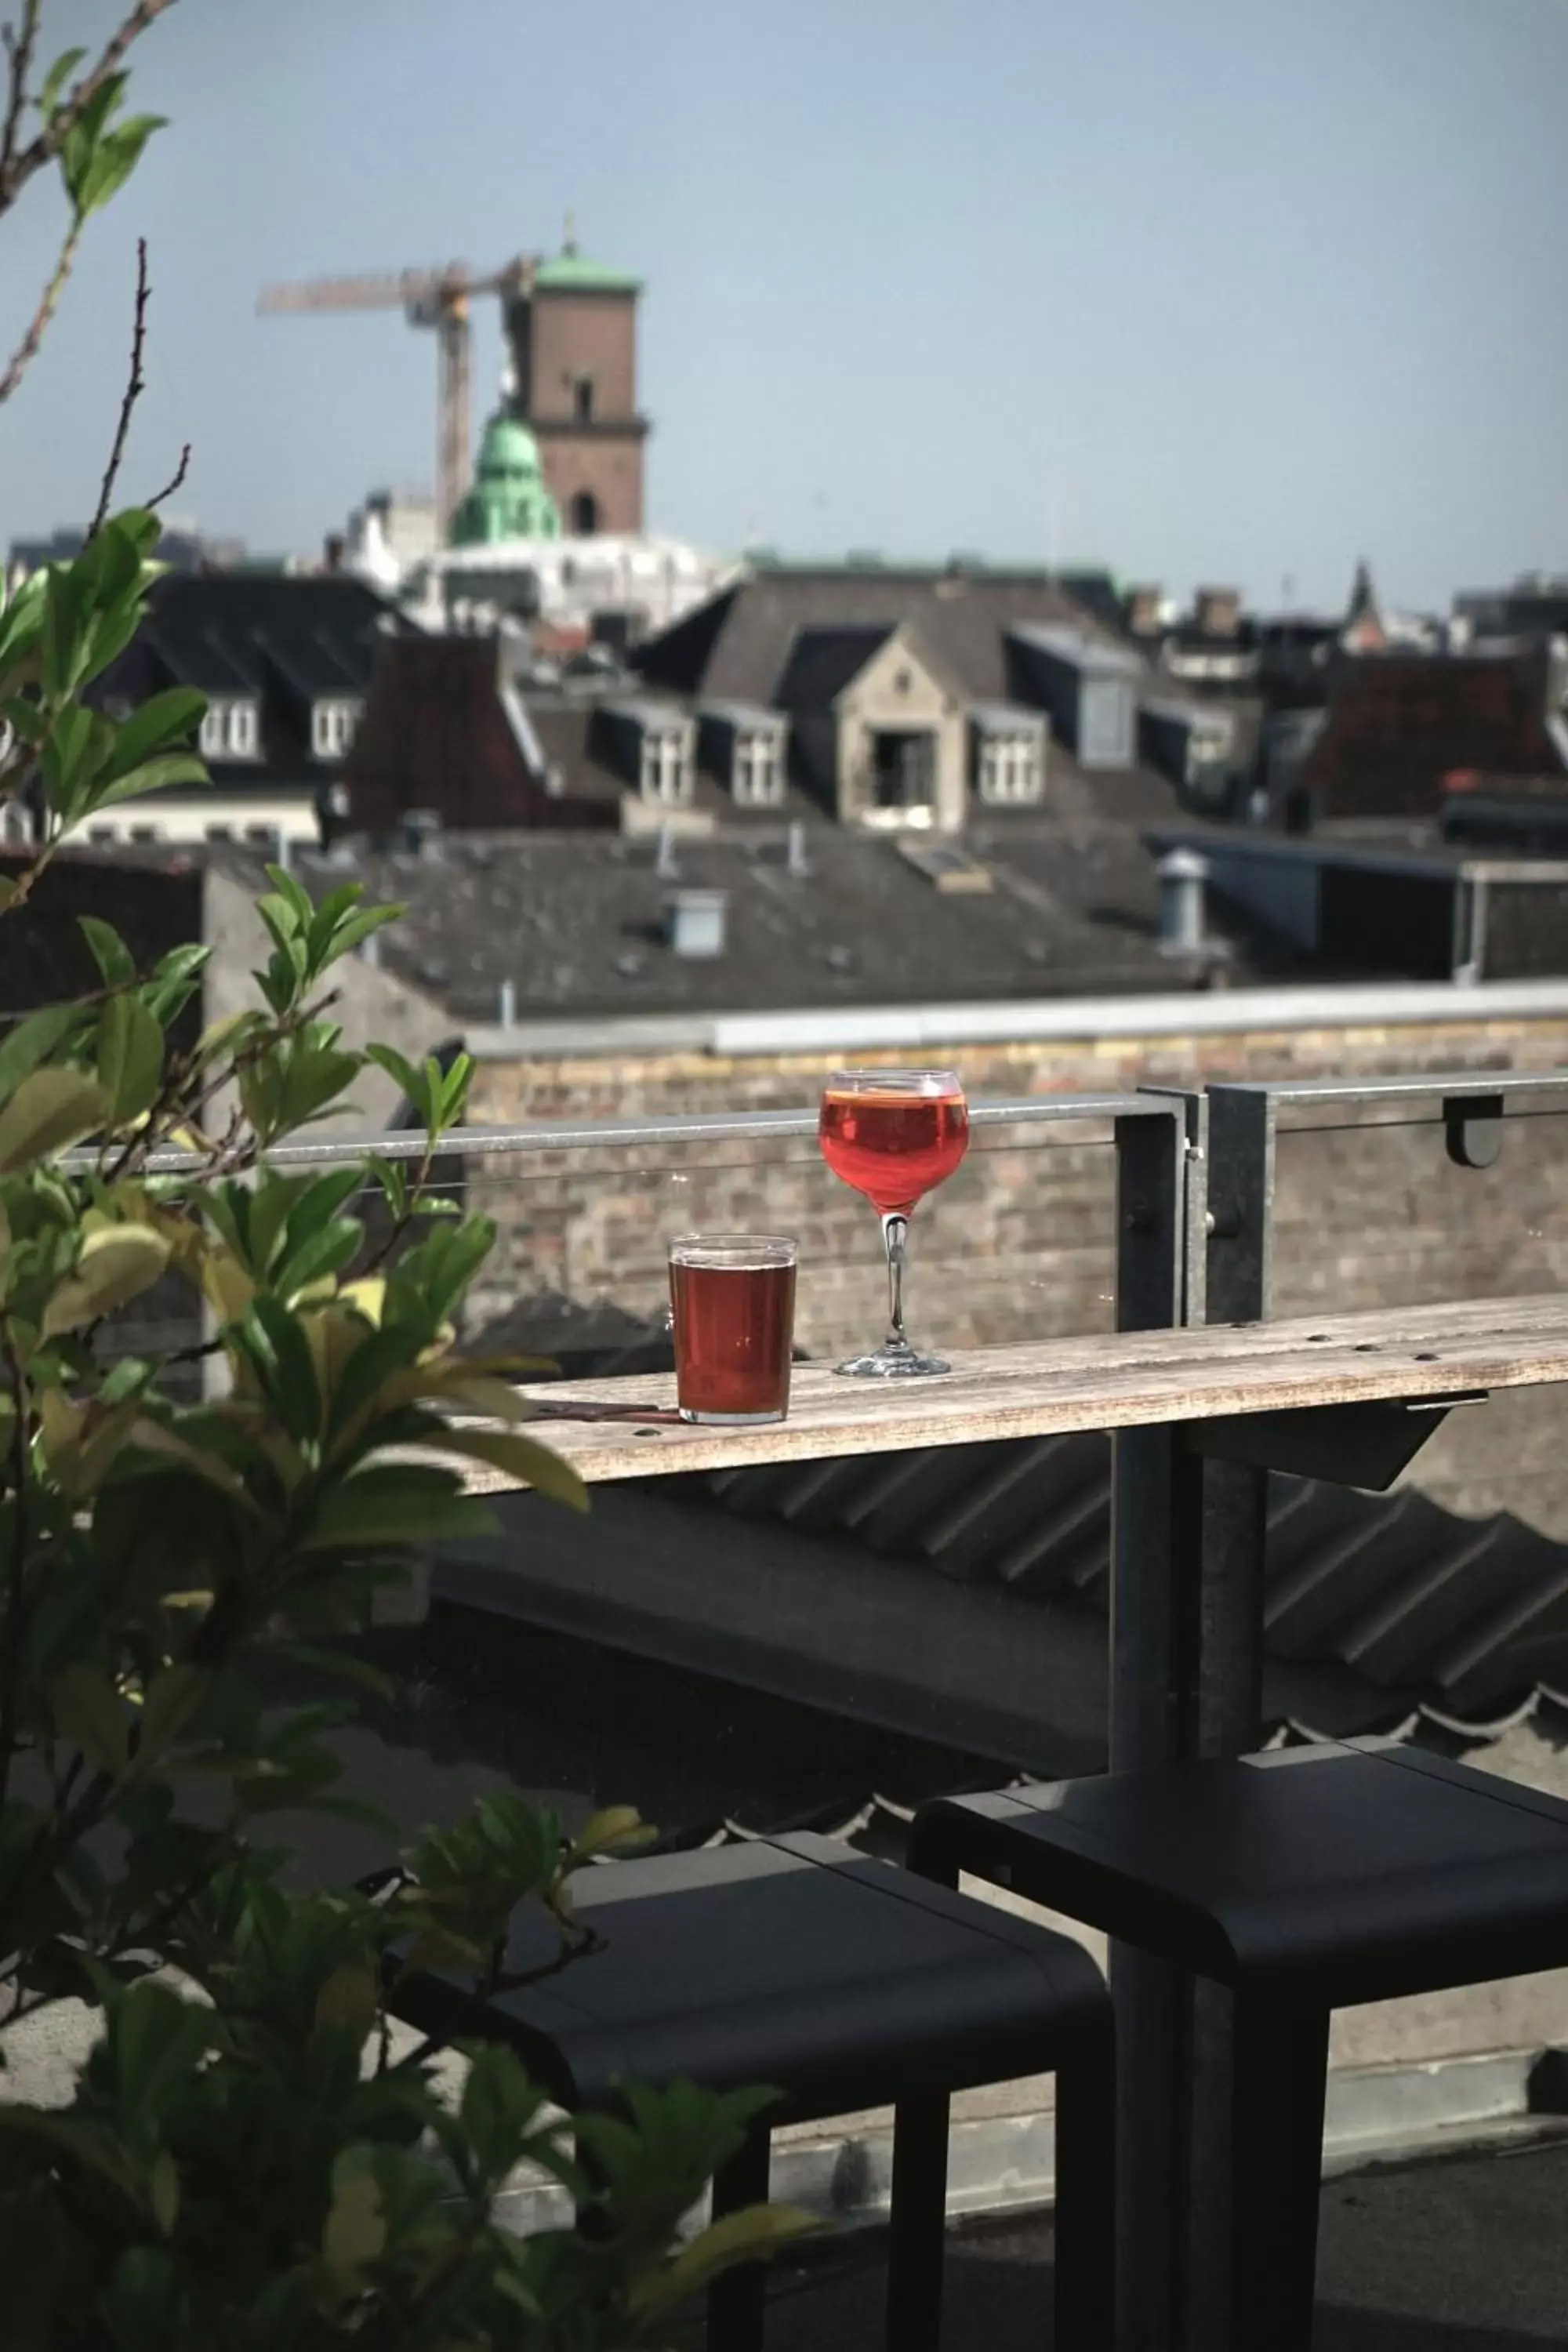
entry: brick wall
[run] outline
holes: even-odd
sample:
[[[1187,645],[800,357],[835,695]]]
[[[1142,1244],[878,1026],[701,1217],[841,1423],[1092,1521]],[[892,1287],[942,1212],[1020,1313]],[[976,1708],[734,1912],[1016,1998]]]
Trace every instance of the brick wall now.
[[[874,1337],[884,1311],[878,1237],[869,1210],[825,1170],[809,1138],[798,1141],[498,1160],[471,1170],[473,1201],[497,1218],[502,1235],[476,1309],[486,1316],[540,1288],[655,1315],[663,1307],[665,1239],[690,1227],[791,1231],[802,1244],[797,1336],[810,1354],[831,1356]],[[1510,1122],[1500,1163],[1489,1171],[1459,1171],[1446,1160],[1439,1129],[1334,1109],[1283,1123],[1278,1170],[1276,1313],[1519,1292],[1568,1282],[1568,1115]],[[1108,1126],[977,1131],[966,1165],[917,1217],[908,1301],[916,1339],[957,1347],[1110,1328],[1113,1312],[1113,1157]],[[953,1054],[974,1096],[1025,1096],[1273,1077],[1568,1067],[1568,1024],[1540,1021],[1081,1041],[1065,1045],[966,1047]],[[832,1061],[805,1055],[728,1061],[692,1054],[481,1065],[472,1108],[476,1121],[579,1119],[801,1107],[815,1100]],[[1568,1460],[1553,1391],[1457,1416],[1422,1459],[1422,1481],[1467,1511],[1515,1505],[1568,1538]],[[1505,1473],[1496,1441],[1506,1419],[1515,1477]]]

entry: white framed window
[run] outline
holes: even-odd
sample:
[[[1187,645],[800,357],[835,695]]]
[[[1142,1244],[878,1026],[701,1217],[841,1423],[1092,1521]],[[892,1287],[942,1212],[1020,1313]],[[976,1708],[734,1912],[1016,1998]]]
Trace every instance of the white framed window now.
[[[201,720],[198,749],[205,759],[249,760],[258,757],[259,744],[258,715],[256,701],[246,698],[214,698]]]
[[[690,778],[685,741],[681,735],[669,731],[651,730],[644,733],[641,754],[641,789],[644,799],[664,804],[676,804],[689,798]]]
[[[313,757],[323,761],[337,761],[345,756],[353,741],[363,714],[363,701],[357,698],[333,698],[314,700],[311,709],[311,745]]]
[[[735,743],[733,771],[733,795],[738,805],[764,806],[777,803],[783,797],[784,781],[778,737],[760,730],[738,733]]]
[[[1038,744],[1032,735],[991,734],[982,742],[979,782],[981,800],[992,804],[1021,804],[1036,800],[1039,794]]]

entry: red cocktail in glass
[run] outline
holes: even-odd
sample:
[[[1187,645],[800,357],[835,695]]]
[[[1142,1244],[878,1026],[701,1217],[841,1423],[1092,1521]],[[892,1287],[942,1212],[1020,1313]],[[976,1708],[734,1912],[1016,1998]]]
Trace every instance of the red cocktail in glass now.
[[[797,1245],[782,1235],[683,1235],[669,1244],[669,1271],[678,1402],[683,1420],[741,1425],[783,1420],[787,1410],[792,1354]]]
[[[841,1372],[863,1376],[895,1377],[944,1372],[951,1368],[944,1360],[917,1352],[908,1342],[902,1321],[902,1289],[909,1219],[921,1197],[953,1173],[968,1147],[968,1111],[961,1080],[948,1069],[837,1071],[828,1079],[820,1106],[819,1141],[824,1157],[834,1172],[868,1199],[880,1218],[889,1273],[889,1329],[881,1348],[837,1367]]]

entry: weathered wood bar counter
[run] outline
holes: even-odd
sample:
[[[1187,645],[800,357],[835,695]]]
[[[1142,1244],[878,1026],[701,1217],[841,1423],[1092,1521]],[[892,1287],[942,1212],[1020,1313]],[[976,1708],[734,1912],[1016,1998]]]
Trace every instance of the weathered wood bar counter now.
[[[951,1375],[910,1382],[842,1379],[821,1366],[796,1367],[788,1420],[743,1429],[635,1418],[636,1406],[668,1414],[674,1407],[674,1379],[651,1375],[529,1389],[552,1415],[538,1433],[590,1482],[726,1469],[1081,1431],[1151,1427],[1330,1407],[1425,1401],[1568,1381],[1568,1297],[1552,1295],[1232,1326],[1113,1333],[955,1354]],[[626,1418],[587,1422],[557,1417],[574,1402],[616,1407]],[[510,1484],[500,1474],[468,1465],[472,1485],[493,1492]]]

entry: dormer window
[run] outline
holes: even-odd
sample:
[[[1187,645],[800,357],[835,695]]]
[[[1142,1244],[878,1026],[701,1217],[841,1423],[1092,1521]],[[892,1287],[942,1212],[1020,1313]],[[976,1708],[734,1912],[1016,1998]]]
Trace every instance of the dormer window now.
[[[733,795],[737,805],[755,807],[775,805],[783,800],[784,782],[780,736],[776,732],[740,731],[736,734],[733,760]]]
[[[1038,796],[1038,768],[1036,741],[1029,735],[992,737],[982,746],[980,793],[982,800],[991,804],[1017,804],[1031,802]]]
[[[1016,806],[1038,803],[1044,795],[1046,731],[1042,721],[1033,714],[1011,705],[981,705],[972,712],[973,782],[979,801],[991,806]]]
[[[357,698],[345,697],[317,699],[311,706],[311,751],[315,760],[332,762],[344,758],[351,746],[363,711],[363,701]]]
[[[644,731],[641,750],[640,782],[643,799],[668,806],[682,803],[690,797],[691,777],[688,741],[684,731],[650,728]]]
[[[205,760],[233,761],[256,760],[259,755],[258,708],[253,699],[216,698],[210,701],[200,725],[199,750]]]

